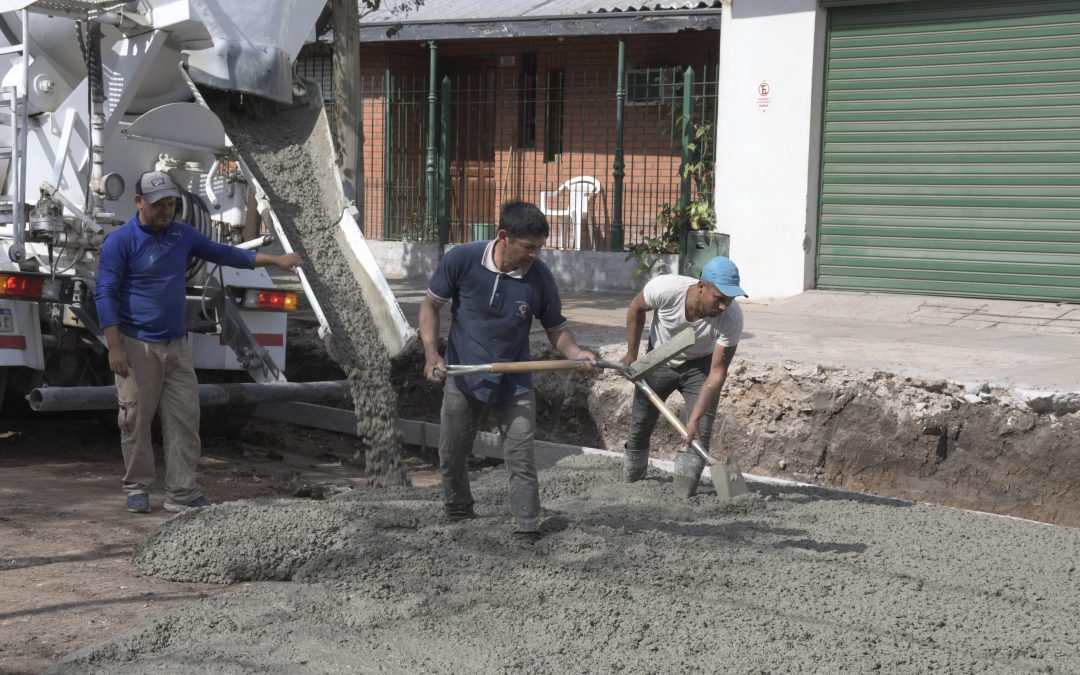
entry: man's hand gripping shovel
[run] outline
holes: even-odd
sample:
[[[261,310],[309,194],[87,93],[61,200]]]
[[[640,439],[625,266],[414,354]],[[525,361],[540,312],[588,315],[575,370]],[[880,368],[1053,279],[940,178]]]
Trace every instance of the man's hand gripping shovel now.
[[[508,362],[477,365],[451,365],[444,370],[435,370],[436,377],[443,377],[492,373],[514,373],[569,370],[592,366],[617,370],[637,387],[682,436],[686,436],[686,429],[681,421],[645,381],[647,375],[693,345],[695,341],[693,329],[687,328],[669,341],[656,347],[644,356],[629,365],[605,360],[598,360],[593,364],[587,361],[563,360]],[[722,461],[712,456],[695,440],[690,446],[707,464],[719,499],[726,500],[748,491],[744,478],[734,458],[729,455]],[[691,496],[696,489],[696,481],[689,491]]]

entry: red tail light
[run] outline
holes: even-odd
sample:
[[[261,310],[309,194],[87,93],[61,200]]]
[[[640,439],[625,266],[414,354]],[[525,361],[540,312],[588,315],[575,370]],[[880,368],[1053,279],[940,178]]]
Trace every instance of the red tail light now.
[[[0,297],[9,299],[38,300],[43,296],[45,277],[40,276],[0,273]]]
[[[294,311],[297,307],[298,295],[294,292],[253,289],[246,289],[242,305],[246,309],[253,309],[277,311]]]

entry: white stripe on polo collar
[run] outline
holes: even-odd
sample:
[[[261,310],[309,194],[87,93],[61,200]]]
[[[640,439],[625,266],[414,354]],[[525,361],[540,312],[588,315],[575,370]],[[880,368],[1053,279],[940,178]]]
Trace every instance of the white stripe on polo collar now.
[[[512,278],[519,279],[524,276],[524,271],[520,269],[516,269],[509,272],[503,272],[499,269],[494,260],[494,247],[498,239],[494,239],[489,242],[485,249],[483,260],[483,266],[487,269],[497,274],[505,274]]]

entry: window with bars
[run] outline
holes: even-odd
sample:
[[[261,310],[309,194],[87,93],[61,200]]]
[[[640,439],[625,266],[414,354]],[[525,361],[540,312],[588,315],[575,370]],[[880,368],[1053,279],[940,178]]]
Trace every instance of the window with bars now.
[[[628,70],[626,74],[626,105],[652,105],[661,103],[666,97],[665,93],[670,87],[673,75],[673,68],[651,68],[647,69]]]
[[[544,162],[552,162],[563,150],[563,110],[564,88],[564,71],[560,69],[553,69],[548,71],[547,84],[547,100],[545,112],[545,145]]]
[[[521,148],[536,148],[537,96],[537,62],[535,54],[524,54],[522,58],[522,82],[520,116],[520,133],[519,142]]]

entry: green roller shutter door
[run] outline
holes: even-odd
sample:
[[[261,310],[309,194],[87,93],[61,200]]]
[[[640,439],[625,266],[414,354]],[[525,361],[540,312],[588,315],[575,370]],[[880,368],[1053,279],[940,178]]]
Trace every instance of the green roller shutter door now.
[[[1080,301],[1080,3],[1075,0],[941,1],[829,9],[817,287],[1055,301]]]

